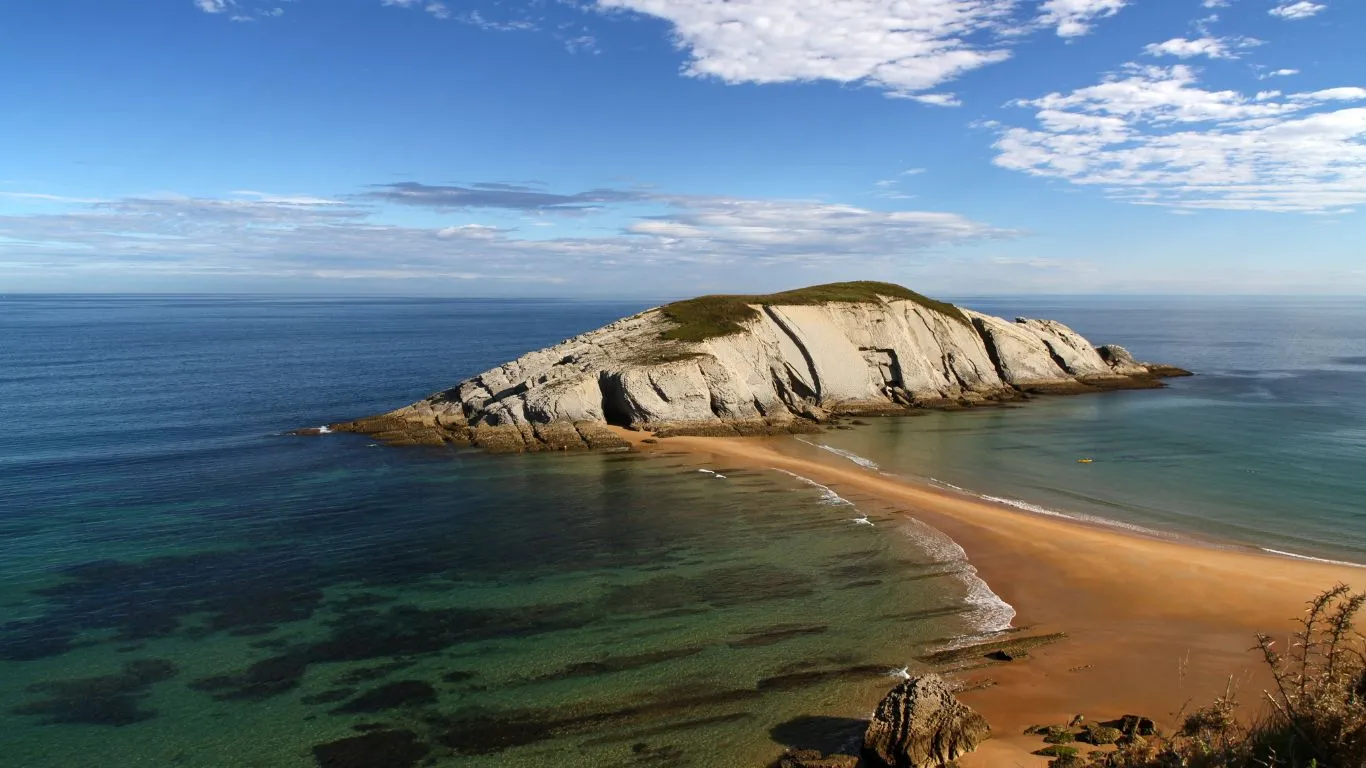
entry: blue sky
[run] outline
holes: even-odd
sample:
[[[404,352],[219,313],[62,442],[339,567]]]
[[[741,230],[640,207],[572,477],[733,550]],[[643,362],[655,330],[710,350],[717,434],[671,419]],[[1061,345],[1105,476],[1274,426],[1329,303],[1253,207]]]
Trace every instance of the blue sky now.
[[[1366,293],[1366,47],[1366,4],[1352,0],[452,0],[30,0],[8,4],[0,39],[0,291],[150,291],[655,297],[775,289],[840,279],[888,279],[931,293]]]

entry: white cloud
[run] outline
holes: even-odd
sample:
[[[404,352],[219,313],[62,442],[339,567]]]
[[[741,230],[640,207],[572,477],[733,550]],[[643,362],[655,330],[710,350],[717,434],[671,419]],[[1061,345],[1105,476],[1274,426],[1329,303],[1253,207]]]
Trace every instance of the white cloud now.
[[[1300,70],[1296,69],[1282,68],[1284,69],[1279,69],[1259,75],[1259,79],[1268,79],[1274,77],[1292,76],[1300,73]]]
[[[1231,0],[1203,0],[1202,7],[1209,8],[1225,7],[1229,5]]]
[[[1174,38],[1161,43],[1148,44],[1144,50],[1145,54],[1156,57],[1165,56],[1173,56],[1181,59],[1203,56],[1213,59],[1234,59],[1239,57],[1238,50],[1260,45],[1262,41],[1251,38],[1239,37],[1228,37],[1218,38],[1206,36],[1196,39]]]
[[[940,92],[940,93],[917,94],[908,96],[908,98],[927,105],[944,107],[955,107],[963,105],[956,94]]]
[[[810,201],[660,195],[652,199],[656,215],[638,216],[607,234],[552,238],[519,236],[516,231],[472,222],[430,227],[385,224],[367,204],[316,196],[242,192],[219,198],[172,196],[122,198],[112,201],[70,205],[61,213],[0,215],[0,266],[22,264],[48,270],[108,268],[125,275],[148,274],[414,278],[437,277],[571,280],[613,269],[637,279],[655,272],[631,272],[702,264],[757,267],[774,264],[803,266],[901,264],[932,248],[1013,235],[954,213],[926,211],[876,211],[852,206]],[[437,208],[443,219],[456,214],[446,207]]]
[[[1130,65],[1123,72],[1092,86],[1015,103],[1035,110],[1035,127],[998,127],[996,165],[1038,176],[1105,188],[1116,197],[1139,203],[1189,208],[1323,212],[1366,203],[1366,107],[1343,105],[1350,102],[1366,102],[1366,88],[1346,87],[1286,95],[1271,91],[1248,96],[1234,90],[1211,91],[1200,86],[1194,70],[1181,64],[1170,68]]]
[[[1015,8],[1018,0],[596,0],[599,9],[628,10],[671,21],[678,46],[692,54],[685,73],[698,77],[713,77],[727,83],[770,83],[826,80],[843,83],[863,83],[901,94],[928,90],[963,73],[1008,58],[1010,52],[995,37]]]
[[[219,14],[224,13],[233,8],[237,4],[232,0],[194,0],[196,6],[203,12],[213,14]]]
[[[1114,15],[1128,4],[1128,0],[1045,0],[1040,8],[1041,22],[1048,26],[1054,26],[1058,35],[1065,38],[1080,36],[1089,33],[1095,21]]]
[[[1316,15],[1325,9],[1326,5],[1301,0],[1297,2],[1280,4],[1270,10],[1270,14],[1286,20],[1297,20],[1309,18]]]

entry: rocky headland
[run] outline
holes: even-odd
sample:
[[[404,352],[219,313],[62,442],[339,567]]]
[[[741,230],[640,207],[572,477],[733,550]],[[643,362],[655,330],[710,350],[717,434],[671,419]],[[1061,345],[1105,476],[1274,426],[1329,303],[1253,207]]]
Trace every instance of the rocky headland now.
[[[1057,321],[1020,318],[1012,322],[924,297],[899,285],[849,281],[764,296],[706,296],[651,309],[506,363],[420,401],[384,414],[328,426],[331,431],[360,432],[392,445],[471,444],[493,452],[626,448],[609,425],[669,435],[745,436],[810,431],[838,416],[903,414],[922,408],[961,408],[1017,401],[1039,392],[1067,394],[1161,386],[1160,378],[1189,374],[1175,367],[1137,362],[1122,346],[1096,346]]]

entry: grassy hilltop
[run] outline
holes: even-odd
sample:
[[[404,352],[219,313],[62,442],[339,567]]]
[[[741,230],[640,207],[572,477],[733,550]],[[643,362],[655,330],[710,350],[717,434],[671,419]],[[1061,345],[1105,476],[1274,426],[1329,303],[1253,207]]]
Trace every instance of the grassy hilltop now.
[[[873,281],[854,281],[819,285],[766,295],[709,295],[672,303],[661,307],[661,312],[677,325],[663,334],[663,338],[676,341],[697,342],[741,332],[743,322],[758,318],[757,305],[787,306],[832,303],[876,303],[880,297],[908,300],[966,323],[967,317],[954,305],[929,298],[896,284]]]

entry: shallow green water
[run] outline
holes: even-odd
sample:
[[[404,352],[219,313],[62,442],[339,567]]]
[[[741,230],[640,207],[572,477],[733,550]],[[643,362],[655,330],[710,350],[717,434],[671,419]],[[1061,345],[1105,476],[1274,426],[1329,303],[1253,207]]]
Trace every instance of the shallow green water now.
[[[757,766],[789,743],[833,746],[858,731],[857,720],[890,683],[889,670],[910,664],[921,649],[1003,624],[999,605],[969,603],[972,580],[954,547],[868,503],[860,508],[796,477],[716,467],[724,479],[677,461],[621,456],[527,457],[392,455],[345,436],[330,451],[340,465],[321,468],[276,493],[335,510],[292,521],[237,520],[244,541],[83,566],[52,582],[43,599],[12,602],[38,633],[70,629],[67,652],[49,655],[40,641],[26,649],[33,658],[0,662],[7,685],[0,695],[9,764],[28,766],[226,765],[304,766],[316,763],[314,748],[368,732],[375,741],[407,731],[437,766],[646,765]],[[363,510],[344,510],[348,493],[378,483],[400,497]],[[126,604],[97,605],[126,589],[138,596]],[[345,741],[335,748],[353,758],[368,746]],[[381,756],[364,765],[406,764]],[[851,522],[868,511],[875,527]],[[84,613],[113,610],[99,623]]]

